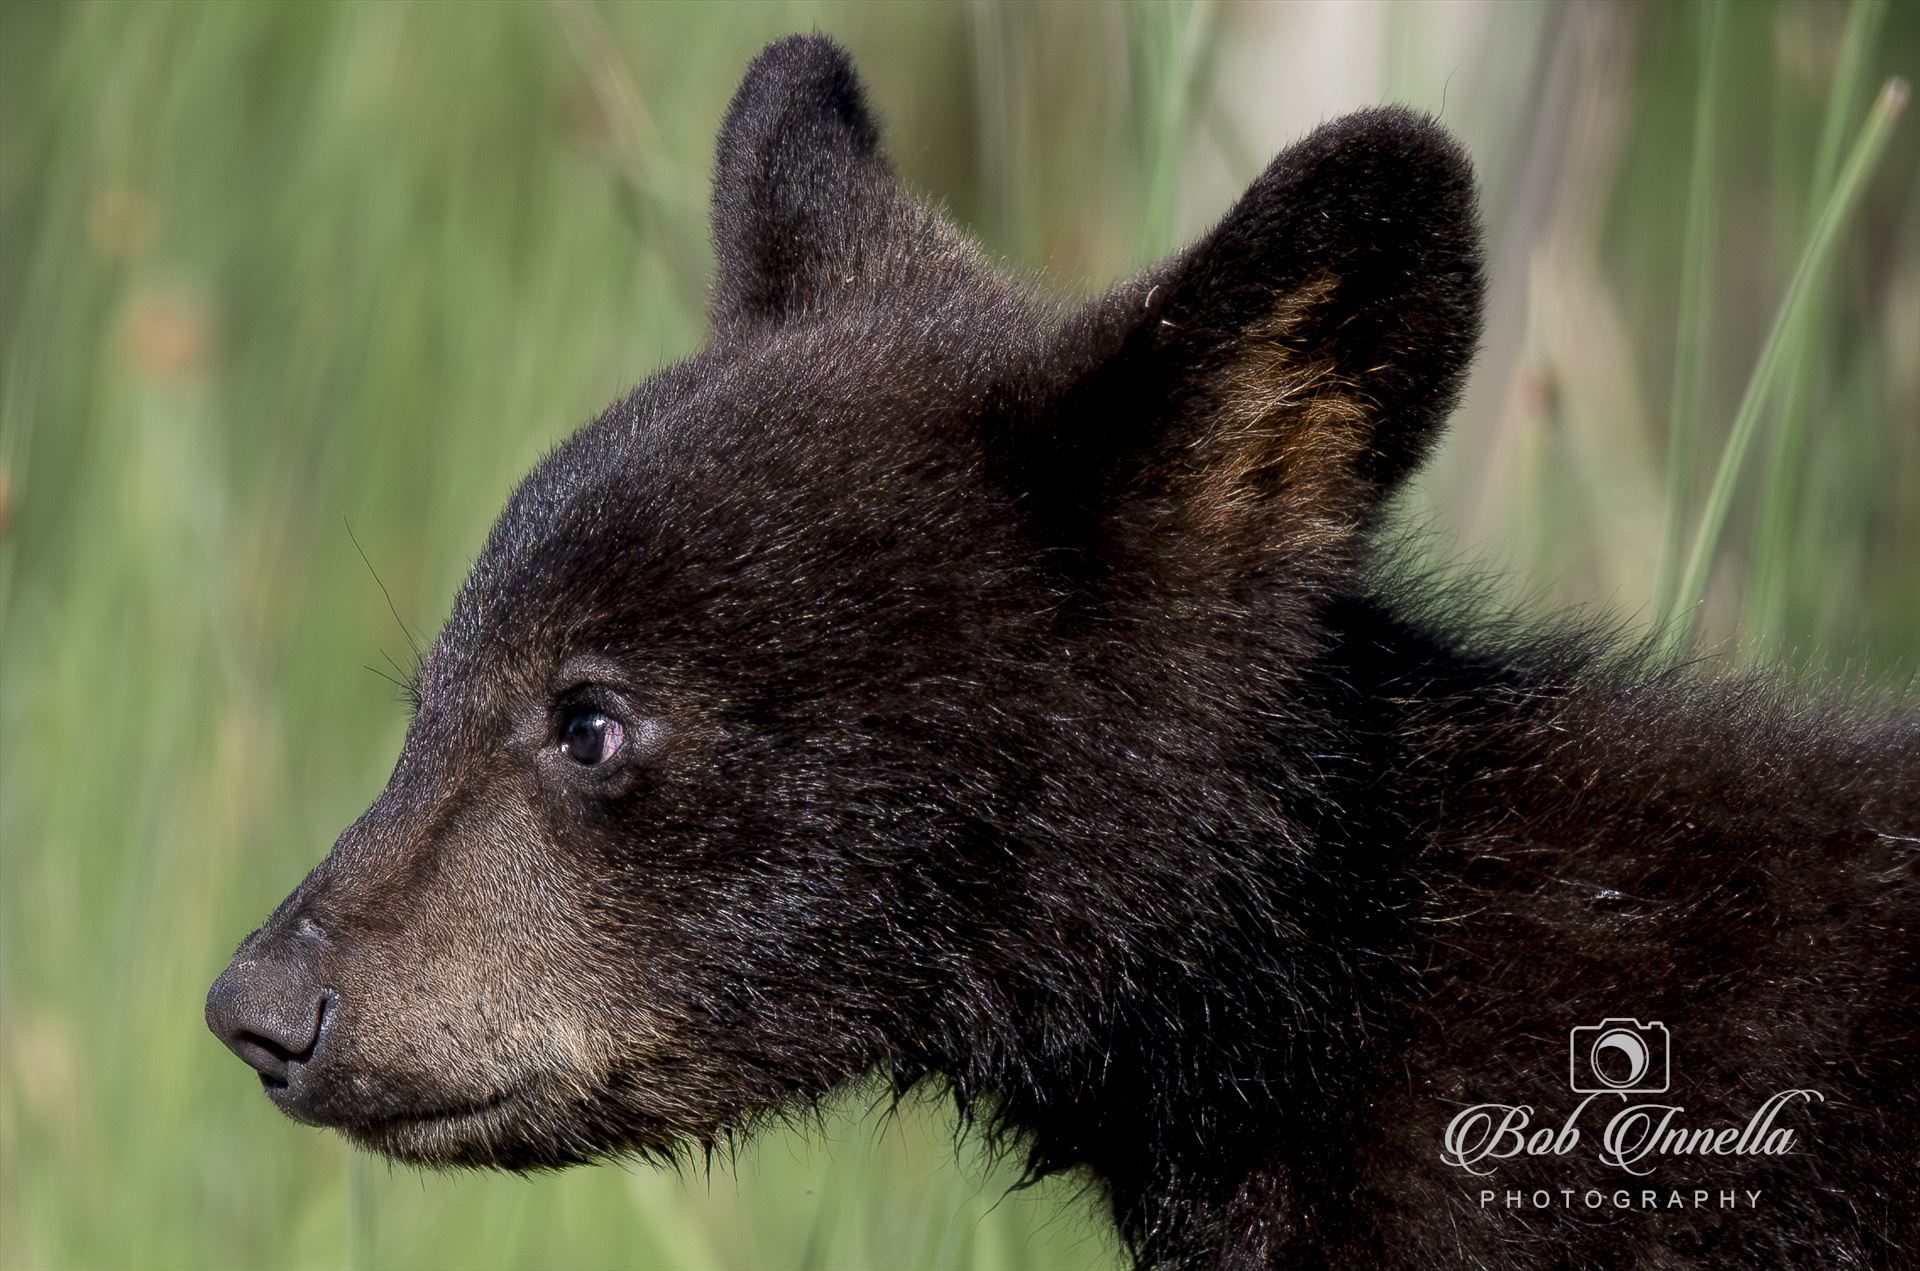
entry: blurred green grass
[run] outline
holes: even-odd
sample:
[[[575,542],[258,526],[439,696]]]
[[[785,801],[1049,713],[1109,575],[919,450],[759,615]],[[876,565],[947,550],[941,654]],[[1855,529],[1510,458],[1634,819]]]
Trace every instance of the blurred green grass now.
[[[707,1179],[607,1167],[529,1181],[394,1171],[279,1117],[199,1024],[201,994],[235,943],[292,885],[382,784],[405,720],[392,687],[363,669],[408,650],[345,527],[349,523],[409,625],[430,632],[502,499],[536,456],[641,375],[695,348],[702,332],[705,185],[712,135],[741,66],[770,37],[818,26],[849,43],[869,80],[901,169],[1012,262],[1065,294],[1101,285],[1216,216],[1269,151],[1325,114],[1390,96],[1440,112],[1482,165],[1495,285],[1487,349],[1451,441],[1408,504],[1533,605],[1588,603],[1651,618],[1656,574],[1684,542],[1832,167],[1830,131],[1851,142],[1883,77],[1920,69],[1920,5],[1869,6],[1874,39],[1848,41],[1861,6],[1782,1],[1722,7],[1714,94],[1698,92],[1704,24],[1694,5],[1207,6],[198,4],[155,2],[0,5],[0,1265],[20,1267],[308,1265],[1047,1268],[1112,1264],[1112,1242],[1071,1179],[1008,1195],[1012,1172],[954,1144],[944,1112],[913,1107],[890,1119],[855,1101],[823,1136],[774,1135]],[[1706,646],[1887,684],[1910,679],[1920,646],[1920,150],[1911,118],[1898,128],[1820,281],[1820,320],[1793,333],[1790,389],[1770,400],[1698,613]],[[1685,277],[1708,317],[1693,367],[1675,355]],[[1712,177],[1711,235],[1685,232],[1690,172]],[[1669,498],[1670,414],[1698,457]],[[1695,165],[1696,106],[1712,115],[1710,151]],[[1774,441],[1781,411],[1803,432]]]

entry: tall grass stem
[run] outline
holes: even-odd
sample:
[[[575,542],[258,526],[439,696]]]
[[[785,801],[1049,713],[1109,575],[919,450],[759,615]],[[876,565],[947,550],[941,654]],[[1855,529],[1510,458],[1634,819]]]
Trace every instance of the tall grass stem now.
[[[1690,642],[1696,615],[1745,460],[1756,438],[1764,407],[1787,352],[1789,333],[1795,330],[1816,280],[1823,276],[1841,232],[1886,147],[1910,94],[1906,81],[1896,78],[1886,81],[1818,219],[1778,309],[1735,416],[1675,595],[1682,608],[1662,625],[1661,640],[1667,653],[1678,653]]]
[[[1198,0],[1173,0],[1168,4],[1130,9],[1129,34],[1140,115],[1141,154],[1144,170],[1143,211],[1138,247],[1148,261],[1158,260],[1170,252],[1174,244],[1180,171],[1205,15]]]
[[[366,1153],[354,1149],[348,1156],[349,1264],[353,1271],[377,1271],[376,1246],[374,1227],[374,1190],[371,1175],[372,1162]]]
[[[1676,337],[1676,356],[1668,417],[1669,442],[1664,540],[1655,590],[1656,608],[1662,627],[1671,619],[1697,448],[1704,360],[1711,322],[1709,281],[1717,238],[1713,163],[1718,152],[1716,132],[1724,42],[1721,35],[1722,0],[1710,0],[1700,8],[1700,71],[1696,83]]]
[[[1802,316],[1790,338],[1791,360],[1757,514],[1755,546],[1749,569],[1750,583],[1743,630],[1764,648],[1776,651],[1787,635],[1789,593],[1792,576],[1803,467],[1815,385],[1826,349],[1832,290],[1823,280],[1815,282]],[[1885,0],[1855,0],[1849,11],[1833,88],[1829,95],[1807,197],[1803,232],[1811,233],[1823,202],[1830,196],[1845,147],[1847,126],[1859,113],[1870,81],[1868,68],[1885,12]]]

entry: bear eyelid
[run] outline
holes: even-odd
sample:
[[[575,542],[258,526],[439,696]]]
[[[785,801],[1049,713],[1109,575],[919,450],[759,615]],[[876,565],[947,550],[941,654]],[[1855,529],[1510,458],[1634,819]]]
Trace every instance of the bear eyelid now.
[[[618,693],[625,676],[624,670],[616,661],[595,655],[578,655],[565,660],[553,678],[550,699],[556,703],[578,695],[596,690]]]

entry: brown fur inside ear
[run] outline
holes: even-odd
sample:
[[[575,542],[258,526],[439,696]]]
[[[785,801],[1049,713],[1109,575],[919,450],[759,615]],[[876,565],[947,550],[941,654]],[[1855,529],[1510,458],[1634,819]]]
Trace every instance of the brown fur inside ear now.
[[[1157,579],[1184,572],[1246,581],[1304,570],[1320,581],[1352,562],[1363,531],[1387,497],[1429,454],[1455,401],[1480,332],[1480,258],[1471,169],[1463,152],[1431,119],[1391,107],[1357,114],[1325,126],[1279,155],[1212,231],[1182,252],[1082,307],[1051,337],[1041,372],[1057,382],[1034,425],[1000,458],[1017,493],[1039,508],[1031,520],[1042,543],[1090,553],[1089,577],[1144,568]]]
[[[1310,558],[1329,554],[1353,536],[1369,500],[1358,475],[1358,458],[1370,442],[1371,418],[1363,393],[1341,373],[1332,355],[1308,338],[1325,327],[1321,313],[1337,292],[1339,279],[1323,273],[1287,295],[1241,340],[1204,400],[1211,417],[1200,422],[1173,493],[1181,522],[1194,540],[1225,553]]]

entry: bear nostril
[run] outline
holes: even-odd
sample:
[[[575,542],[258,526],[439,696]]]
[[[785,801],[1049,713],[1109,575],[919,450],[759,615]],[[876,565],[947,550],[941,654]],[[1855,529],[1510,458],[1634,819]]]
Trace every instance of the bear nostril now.
[[[316,1054],[331,995],[316,988],[303,968],[272,962],[241,961],[228,968],[212,987],[205,1007],[209,1029],[232,1051],[257,1072],[270,1090],[287,1086],[295,1066],[310,1062]]]
[[[288,1083],[288,1069],[290,1065],[310,1061],[317,1047],[320,1029],[324,1021],[329,999],[322,995],[317,998],[311,1034],[300,1050],[293,1050],[287,1041],[242,1028],[234,1039],[221,1038],[238,1054],[259,1072],[262,1081],[269,1089],[284,1088]]]
[[[231,1039],[223,1038],[232,1050],[257,1071],[263,1084],[270,1088],[284,1088],[287,1084],[287,1067],[293,1057],[271,1039],[243,1030]]]

